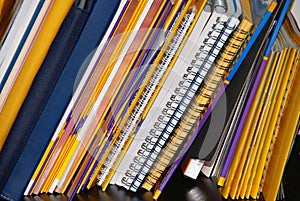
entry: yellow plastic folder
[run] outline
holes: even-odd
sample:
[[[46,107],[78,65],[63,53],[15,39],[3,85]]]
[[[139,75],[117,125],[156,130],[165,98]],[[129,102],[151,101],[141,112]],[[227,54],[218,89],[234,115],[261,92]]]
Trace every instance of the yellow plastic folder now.
[[[276,129],[277,120],[281,114],[281,109],[284,98],[286,95],[286,89],[288,85],[290,77],[293,76],[292,70],[293,68],[293,63],[295,59],[296,54],[296,50],[291,48],[286,49],[282,51],[287,51],[287,53],[282,64],[283,66],[282,76],[277,85],[275,92],[276,101],[272,100],[268,100],[271,102],[270,109],[266,123],[263,129],[265,134],[264,140],[262,142],[261,150],[258,155],[260,163],[259,163],[257,168],[251,173],[255,175],[252,185],[248,191],[249,196],[256,198],[260,190],[260,186],[262,179],[263,173],[266,166],[268,154],[270,149],[273,145],[273,140],[275,136],[276,138],[277,133],[275,129]]]
[[[280,122],[279,127],[278,134],[276,140],[273,144],[272,154],[269,160],[268,169],[267,167],[264,184],[262,187],[262,193],[266,201],[276,200],[276,198],[280,183],[283,173],[285,167],[285,163],[288,158],[289,153],[290,149],[294,136],[297,125],[300,115],[300,96],[299,98],[300,90],[300,78],[299,80],[300,72],[300,59],[298,55],[298,59],[296,63],[295,75],[290,88],[290,94],[287,98],[287,103],[284,108],[283,112],[283,116]]]
[[[23,102],[30,88],[35,76],[47,54],[48,50],[58,31],[63,21],[71,7],[74,1],[75,0],[65,0],[63,1],[55,1],[52,6],[51,10],[50,10],[41,30],[33,46],[13,87],[9,95],[0,115],[0,120],[1,124],[0,131],[0,151],[10,130],[14,121]]]

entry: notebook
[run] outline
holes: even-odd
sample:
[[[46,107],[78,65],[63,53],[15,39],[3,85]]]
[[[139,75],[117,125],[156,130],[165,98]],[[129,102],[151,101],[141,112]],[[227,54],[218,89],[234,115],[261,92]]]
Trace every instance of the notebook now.
[[[83,135],[82,137],[83,147],[84,145],[85,147],[87,143],[90,148],[84,152],[93,152],[93,150],[94,146],[90,144],[95,144],[96,141],[97,143],[100,137],[101,139],[101,136],[94,135],[91,135],[95,133],[87,131],[87,135]],[[107,93],[106,94],[102,93],[101,92],[96,101],[97,102],[103,103],[98,106],[97,115],[101,117],[101,112],[102,114],[105,107],[109,107],[109,96],[113,94]],[[81,164],[76,160],[77,164],[79,165],[78,168],[78,172],[74,177],[74,182],[70,188],[72,189],[76,186],[80,186],[75,184],[81,179],[85,176],[85,172],[84,171],[86,167],[85,166],[86,163]],[[132,51],[131,48],[137,48],[134,46],[137,46],[139,40],[143,39],[146,36],[142,36],[147,32],[144,31],[140,32],[136,32],[138,33],[133,35],[132,39],[135,38],[134,43],[133,43],[129,40],[131,44],[130,45],[129,49],[125,50],[129,52]],[[118,87],[118,82],[120,82],[119,78],[122,73],[124,73],[124,77],[126,77],[127,72],[125,72],[119,69],[118,76],[117,76],[113,78],[114,80],[111,84],[109,88],[114,90],[111,91],[114,92],[115,88],[113,87]],[[160,5],[160,2],[158,1],[154,3],[150,1],[149,3],[148,1],[148,9],[144,9],[143,13],[149,9],[156,9],[156,7]],[[152,15],[147,15],[144,21],[141,25],[143,28],[147,28],[144,26],[149,26],[151,21],[149,21],[149,17]],[[129,68],[126,65],[129,59],[131,54],[127,54],[125,58],[124,58],[122,62],[122,66]],[[81,155],[80,160],[82,160],[84,156],[85,158],[86,153],[82,154],[84,155]],[[105,85],[109,85],[111,83],[107,82]],[[139,20],[143,20],[142,16]],[[108,104],[108,106],[105,105],[104,102]],[[76,158],[74,154],[72,158]],[[109,76],[114,76],[113,73]],[[103,98],[106,101],[102,102]],[[102,110],[99,106],[103,107]],[[87,128],[90,130],[91,128],[92,127]],[[122,54],[120,55],[124,55],[126,54]],[[122,58],[118,61],[122,60]],[[104,98],[101,96],[105,96]],[[80,165],[80,169],[79,171],[79,167]],[[72,192],[72,190],[68,191]],[[84,131],[84,127],[83,130],[81,131]],[[154,5],[153,7],[151,6]]]
[[[188,105],[190,100],[193,95],[194,91],[197,88],[196,85],[190,85],[193,87],[189,87],[192,89],[191,92],[187,92],[185,93],[189,94],[184,96],[188,98],[183,98],[182,105],[183,106],[177,106],[177,108],[181,108],[182,109],[176,110],[178,115],[183,112],[182,108],[184,108]],[[168,125],[170,131],[172,131],[172,129],[171,128],[176,126],[176,122],[180,116],[175,115],[176,119],[175,120],[173,116],[173,120],[168,122],[171,122],[170,125]],[[212,62],[211,59],[204,59],[204,62],[207,62],[206,67],[205,65],[204,69],[207,69],[208,66],[212,64],[213,60]],[[199,78],[198,77],[196,82],[197,82],[204,78],[205,72],[204,75],[201,73],[199,73],[200,77]],[[218,47],[214,49],[218,49],[214,51],[216,52],[211,52],[213,53],[211,54],[216,56],[219,50],[219,47],[217,46]],[[213,45],[208,43],[208,47],[212,46],[212,48],[217,47]],[[222,39],[224,38],[220,37],[222,42],[223,41],[225,41],[223,42],[227,41]],[[224,39],[226,39],[227,36],[228,38],[227,34],[225,34]],[[212,39],[217,38],[218,38],[217,36],[213,36]],[[197,65],[201,64],[201,62],[196,62]],[[176,142],[176,145],[174,146],[181,144]],[[208,51],[206,50],[206,52],[210,52]],[[165,164],[161,165],[164,166]],[[213,57],[214,56],[210,57],[213,58]],[[198,82],[197,86],[199,84]],[[164,141],[166,140],[161,140]],[[224,16],[226,16],[225,14]],[[162,144],[164,144],[163,142]],[[176,106],[175,107],[176,109]]]
[[[124,152],[121,150],[127,150],[135,135],[135,128],[144,118],[147,114],[162,85],[174,64],[177,57],[176,55],[177,51],[181,51],[184,39],[195,16],[195,15],[192,11],[191,14],[180,15],[174,27],[176,33],[170,35],[162,48],[166,50],[166,52],[161,51],[158,55],[153,64],[154,68],[151,68],[137,93],[124,117],[124,121],[121,121],[119,125],[117,125],[115,134],[116,138],[113,139],[111,145],[108,149],[111,152],[106,151],[108,154],[104,157],[103,164],[98,176],[98,185],[101,185],[104,190],[109,183],[115,171],[115,168],[119,166],[120,161],[123,157]],[[185,13],[189,6],[188,2],[183,11]],[[173,36],[176,40],[171,41]]]
[[[175,63],[162,88],[149,111],[141,126],[137,132],[136,136],[123,159],[118,169],[119,174],[115,173],[117,174],[113,177],[118,177],[116,184],[123,186],[128,190],[133,180],[132,178],[135,177],[139,169],[139,165],[142,161],[138,163],[137,159],[139,151],[137,148],[141,147],[149,133],[154,124],[155,120],[162,114],[163,106],[165,106],[170,99],[172,94],[178,85],[181,80],[182,76],[187,70],[181,66],[189,66],[188,61],[192,60],[194,56],[194,52],[196,52],[200,46],[198,44],[204,27],[207,23],[202,23],[209,19],[210,13],[208,12],[202,12],[198,19],[196,24],[184,47]],[[136,162],[137,164],[133,164]]]
[[[108,146],[113,135],[111,135],[111,130],[114,126],[115,122],[117,122],[121,115],[124,115],[122,111],[126,112],[129,109],[123,109],[128,105],[123,103],[127,101],[123,99],[130,99],[132,91],[133,91],[135,86],[138,86],[139,81],[134,83],[130,82],[132,81],[127,80],[125,85],[125,91],[127,92],[120,92],[125,94],[120,96],[121,95],[116,95],[121,97],[116,97],[117,99],[116,107],[118,108],[116,113],[109,116],[109,117],[105,116],[104,118],[107,118],[107,124],[104,124],[105,132],[107,132],[106,137],[101,146],[101,148],[96,157],[97,161],[94,165],[94,173],[88,185],[88,189],[89,188],[95,179],[99,170],[97,169],[101,168],[99,164],[103,155],[106,150],[107,146]],[[163,13],[159,19],[158,23],[159,23],[158,27],[162,27],[164,20],[170,20],[167,18],[165,18],[169,12],[172,7],[172,3],[170,1],[166,1],[164,5],[164,9],[159,12],[163,12]],[[141,69],[144,65],[146,69],[151,66],[147,64],[143,64],[147,59],[148,58],[143,56],[143,58],[141,61],[140,67],[137,68]],[[148,70],[143,70],[141,71],[139,70],[142,74],[137,76],[144,76],[142,75]],[[160,32],[158,32],[154,31],[155,35]],[[150,51],[146,51],[145,53],[151,52],[151,49]],[[134,87],[132,87],[132,83],[133,85]],[[138,71],[136,72],[139,73]],[[107,128],[108,130],[105,129]]]
[[[175,171],[177,167],[178,167],[184,156],[187,152],[189,148],[191,148],[192,143],[198,143],[202,140],[200,136],[197,135],[207,121],[208,118],[215,107],[222,99],[220,99],[225,90],[229,85],[225,83],[223,88],[222,86],[218,93],[213,101],[211,106],[210,106],[197,127],[189,139],[184,145],[175,161],[166,173],[163,179],[159,181],[158,187],[154,196],[154,198],[158,197]],[[269,26],[264,27],[269,20],[273,11],[277,4],[272,4],[268,11],[258,26],[256,31],[250,40],[242,53],[227,77],[225,82],[230,81],[241,78],[233,76],[238,72],[239,68],[243,62],[249,52],[255,43],[257,38],[265,38],[265,34],[260,36],[262,30],[266,31],[269,30]],[[248,74],[241,70],[241,74]],[[257,42],[258,47],[260,47],[261,43]],[[199,157],[204,157],[200,152]],[[199,155],[199,152],[195,152],[198,153]]]
[[[219,83],[216,81],[221,80],[222,77],[218,78],[221,74],[213,74],[213,68],[207,68],[209,69],[207,74],[204,78],[200,73],[200,76],[194,78],[189,88],[193,90],[187,90],[182,101],[183,103],[187,104],[187,109],[182,111],[184,111],[179,122],[174,130],[174,134],[170,138],[166,144],[166,146],[158,156],[151,169],[142,187],[150,190],[152,185],[156,183],[165,169],[165,168],[169,166],[175,158],[180,148],[188,138],[189,134],[193,132],[194,126],[201,118],[206,109],[204,108],[208,107],[208,99],[213,97],[213,93],[215,92],[218,87],[210,86]],[[208,55],[204,60],[203,64],[199,64],[206,67],[207,64],[212,65],[218,54],[231,33],[236,27],[240,22],[235,18],[229,18],[225,15],[222,15],[217,21],[223,24],[224,28],[219,28],[222,30],[220,35],[216,39],[211,42],[213,48],[209,51]],[[199,84],[202,83],[198,81],[203,79],[202,85]],[[190,102],[188,102],[184,99],[190,99]],[[202,94],[203,100],[199,98]],[[177,106],[176,111],[180,109]],[[156,198],[156,194],[153,196]]]
[[[144,153],[141,156],[141,160],[146,159],[148,154],[150,158],[149,152],[150,153],[152,148],[154,151],[154,147],[153,145],[157,144],[155,138],[158,140],[158,137],[163,135],[160,134],[163,128],[164,122],[166,123],[168,122],[163,121],[163,117],[158,119],[162,121],[161,125],[162,125],[160,129],[160,124],[161,123],[154,123],[158,121],[157,120],[157,119],[152,120],[154,121],[150,129],[154,128],[154,129],[158,131],[150,130],[150,134],[146,134],[150,136],[147,138],[152,140],[142,144],[141,148],[137,151],[140,153]],[[204,41],[205,37],[209,32],[213,32],[212,25],[215,21],[219,14],[215,13],[210,18],[206,26],[203,31],[203,35],[199,38],[198,44],[200,44]],[[167,121],[174,111],[172,109],[174,104],[180,103],[180,98],[183,98],[183,96],[177,96],[178,101],[172,100],[174,101],[166,100],[169,102],[167,106],[169,105],[169,108],[170,112],[164,111],[166,109],[161,110],[160,116],[166,116]],[[185,85],[182,83],[183,86],[189,86],[190,82],[196,74],[197,71],[201,69],[201,65],[196,65],[196,61],[195,60],[195,64],[191,66],[195,68],[192,70],[188,70],[191,72],[187,72],[186,78]],[[140,167],[140,175],[144,175],[149,171],[145,169],[150,167],[143,167],[145,168]],[[146,161],[142,163],[151,166],[151,161]],[[142,180],[144,179],[139,179],[145,177],[143,176],[138,176],[134,179],[137,180]],[[140,183],[137,185],[133,183],[133,185],[139,186],[140,185],[141,181],[137,181],[135,182]],[[183,93],[181,92],[179,87],[176,93]],[[207,72],[207,68],[203,68],[204,73]],[[206,56],[206,51],[203,51],[202,54]],[[194,53],[191,60],[195,58],[195,53]],[[132,186],[131,190],[132,190],[137,187]],[[206,50],[210,51],[209,50],[208,45]],[[136,174],[138,174],[139,173],[137,170]],[[198,52],[197,48],[195,51]],[[199,57],[199,61],[200,59],[202,57]],[[217,31],[214,33],[218,33]],[[149,142],[149,146],[147,145]],[[148,149],[147,147],[149,147],[149,151]],[[178,87],[178,84],[177,85],[176,87]]]
[[[215,83],[219,82],[223,79],[226,74],[232,67],[239,54],[243,51],[243,46],[247,44],[247,39],[251,31],[252,26],[253,25],[244,19],[234,32],[225,45],[223,51],[221,50],[220,56],[216,61],[216,63],[212,70],[208,76],[211,77],[217,77],[219,80],[215,79]],[[227,109],[226,107],[226,111],[221,109],[216,110],[217,112],[212,114],[218,114],[211,117],[210,124],[215,126],[206,129],[207,135],[216,136],[211,138],[213,139],[208,140],[208,138],[204,138],[202,146],[199,145],[198,149],[203,152],[204,146],[210,147],[214,147],[214,145],[218,140],[218,134],[222,128],[225,123]],[[195,170],[196,166],[188,163],[193,163],[192,159],[186,161],[187,164],[183,166],[183,171],[184,175],[194,179],[196,179],[199,173],[202,168],[200,164],[198,170]],[[199,153],[197,158],[196,156],[196,160],[202,158],[206,155],[209,155],[209,151],[205,150],[201,157]],[[213,87],[212,86],[211,90],[221,88],[217,85]],[[207,96],[212,100],[214,95]],[[195,151],[194,146],[191,151]],[[225,104],[227,108],[227,103],[225,103]],[[212,151],[212,148],[208,149]],[[203,86],[208,86],[207,84]],[[203,96],[205,95],[199,93]]]
[[[129,106],[128,102],[131,98],[140,85],[141,81],[145,77],[148,70],[150,66],[148,56],[151,55],[150,57],[155,56],[156,49],[160,47],[160,40],[164,40],[159,38],[159,36],[164,34],[164,30],[161,31],[164,25],[165,21],[168,21],[167,15],[170,13],[170,10],[173,6],[170,1],[164,1],[156,15],[155,26],[159,29],[154,29],[151,34],[151,35],[143,48],[145,48],[145,50],[139,52],[138,56],[135,60],[133,65],[131,68],[132,72],[125,76],[124,82],[114,95],[111,107],[107,108],[103,115],[99,121],[99,126],[96,128],[95,133],[104,132],[105,135],[103,137],[97,145],[97,151],[93,154],[95,154],[95,158],[93,159],[91,168],[87,172],[87,177],[89,174],[91,178],[87,185],[88,189],[94,184],[100,167],[99,164],[104,153],[113,135],[111,135],[111,131],[117,121],[124,112],[126,112]],[[136,77],[136,82],[131,80]],[[144,54],[149,54],[146,56],[142,55]],[[85,178],[86,182],[88,180]]]

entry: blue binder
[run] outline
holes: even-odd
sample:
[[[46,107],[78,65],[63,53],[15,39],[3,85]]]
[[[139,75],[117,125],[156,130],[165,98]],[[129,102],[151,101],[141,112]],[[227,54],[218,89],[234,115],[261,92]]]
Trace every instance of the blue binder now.
[[[30,94],[27,98],[14,124],[10,134],[12,139],[7,142],[11,141],[9,146],[17,142],[24,146],[14,145],[14,152],[7,144],[7,151],[0,154],[0,170],[8,171],[5,178],[0,180],[6,182],[5,186],[2,188],[1,197],[6,199],[15,200],[19,200],[22,194],[51,138],[62,115],[70,100],[72,95],[77,74],[78,74],[82,65],[91,52],[95,49],[101,40],[119,4],[119,0],[97,0],[93,5],[91,0],[85,4],[84,9],[79,9],[77,3],[73,6],[68,17],[68,25],[63,25],[60,33],[69,31],[72,26],[75,35],[61,36],[55,47],[49,54],[52,58],[48,65],[48,70],[43,68],[39,74],[41,77],[35,79],[35,84],[30,90]],[[68,42],[63,46],[62,40],[69,40],[77,34],[81,34],[71,53],[67,53],[72,48]],[[55,68],[56,64],[60,65],[66,63],[61,74],[54,69],[50,70],[57,75],[50,76],[49,68]],[[48,87],[49,82],[54,82],[53,87]],[[80,26],[84,26],[82,32],[79,31]],[[1,158],[8,158],[3,161],[1,164]],[[88,17],[86,24],[84,20]],[[19,156],[14,155],[17,152]],[[55,78],[57,81],[55,85]]]

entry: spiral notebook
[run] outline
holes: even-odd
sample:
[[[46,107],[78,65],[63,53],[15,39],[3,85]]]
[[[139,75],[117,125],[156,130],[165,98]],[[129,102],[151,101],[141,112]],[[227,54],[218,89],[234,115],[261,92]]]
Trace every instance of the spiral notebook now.
[[[163,44],[172,31],[174,27],[174,19],[183,7],[183,1],[178,1],[174,3],[174,2],[169,1],[167,6],[164,6],[159,9],[160,14],[158,16],[159,21],[157,26],[158,30],[153,30],[154,38],[150,42],[149,50],[144,51],[144,55],[137,67],[138,70],[132,73],[133,75],[126,82],[123,88],[124,88],[120,93],[122,98],[118,98],[114,102],[114,110],[118,111],[120,107],[122,111],[127,111],[130,107],[130,103],[124,107],[124,102],[128,102],[134,99],[135,93],[142,84],[142,79],[146,79],[147,73],[151,70],[152,63],[159,51],[163,48]],[[110,116],[115,116],[115,120],[116,119],[126,114],[123,112],[116,115],[114,114]],[[115,183],[115,178],[119,173],[117,170],[110,183]],[[108,128],[114,120],[110,118]],[[144,119],[141,121],[144,122]]]
[[[186,92],[184,88],[189,87],[188,83],[187,85],[183,84],[183,86],[185,87],[180,89],[180,93],[178,94],[182,93],[183,94],[179,97],[184,97],[185,92],[186,93],[186,97],[181,100],[182,101],[182,105],[177,106],[178,102],[177,101],[179,100],[173,101],[171,101],[174,108],[178,107],[179,109],[174,116],[169,119],[168,118],[170,117],[164,119],[163,121],[169,121],[169,123],[167,123],[167,128],[166,130],[168,134],[158,139],[163,143],[159,143],[159,148],[163,147],[164,144],[169,136],[176,125],[181,115],[187,106],[195,91],[196,85],[192,86],[190,86],[191,90],[190,92]],[[205,75],[208,70],[209,65],[211,65],[212,61],[208,59],[204,59],[201,61],[201,57],[197,54],[196,58],[196,61],[199,57],[199,61],[194,63],[196,65],[201,66],[201,62],[207,62],[206,63],[203,68],[204,68],[203,73],[195,71],[191,73],[189,79],[193,80],[192,75],[196,75],[198,74],[199,78],[195,78],[196,82],[200,82],[199,85],[201,84],[201,79],[203,79]],[[219,46],[212,51],[215,51],[210,54],[213,55],[217,56],[219,49],[220,51]],[[149,164],[151,165],[156,157],[157,153],[151,153],[154,159],[149,160],[152,162],[148,162],[147,166]],[[228,37],[228,35],[224,34],[226,36],[223,36],[225,40],[223,41],[223,38],[221,38],[221,41],[226,42],[226,37]],[[141,181],[142,180],[144,176],[140,176],[140,178],[135,177],[137,178],[136,179]],[[229,15],[231,15],[234,13],[233,10],[228,9],[230,10]],[[219,37],[213,35],[210,39],[218,38]],[[171,110],[170,115],[167,111],[166,113],[171,116],[173,114]],[[155,144],[156,139],[152,138],[154,142],[150,143]],[[204,52],[209,52],[209,47],[208,50],[204,49]],[[145,175],[148,170],[147,170],[143,172]],[[217,47],[213,45],[212,45],[211,44],[212,48]],[[164,126],[161,127],[163,128],[158,128],[162,130],[163,130]],[[221,5],[217,5],[221,7],[223,6]],[[154,145],[150,145],[151,148]],[[208,48],[209,46],[209,42],[208,42]],[[149,169],[150,167],[151,166],[147,167]],[[161,124],[163,123],[159,123],[159,125]],[[139,182],[138,185],[140,185]],[[226,16],[225,14],[224,17]]]
[[[152,139],[154,140],[148,140],[143,143],[140,149],[137,153],[140,155],[142,152],[143,154],[143,156],[138,157],[142,159],[139,160],[143,160],[143,158],[146,158],[147,154],[146,156],[147,152],[149,155],[150,151],[150,150],[147,149],[147,143],[149,143],[149,148],[150,147],[152,146],[150,143],[155,143],[154,138]],[[204,35],[203,33],[202,38],[199,39],[203,41],[204,41],[206,35],[211,31],[212,31],[212,22],[213,24],[216,20],[218,16],[218,15],[216,12],[210,19],[210,20],[207,24],[206,28],[203,31]],[[156,134],[152,128],[153,128],[155,129],[154,125],[158,129],[159,127],[157,123],[155,124],[156,119],[154,119],[153,126],[150,127],[150,136],[148,131],[149,138],[147,135],[146,139],[151,139],[152,135],[156,135],[157,137],[161,135],[157,133]],[[188,73],[186,77],[187,77],[187,84],[189,83],[188,81],[193,78],[193,72],[189,73]],[[170,118],[172,114],[171,110],[169,113],[163,109],[162,108],[160,115],[165,113],[166,117],[167,115],[171,115],[169,116]],[[135,174],[139,173],[138,171],[136,172],[133,172],[133,174],[129,176],[132,177],[134,179]],[[194,71],[198,72],[197,71],[197,66],[198,68],[201,66],[198,66],[194,65]],[[145,168],[140,167],[140,171],[141,171],[145,170]],[[131,190],[136,191],[135,187],[132,187]],[[143,164],[146,164],[147,162],[148,161],[143,161]],[[134,163],[130,165],[135,167]],[[188,77],[188,74],[190,74],[190,77]],[[147,170],[143,172],[146,172],[147,174]],[[182,98],[182,96],[178,97],[181,98]],[[169,101],[170,101],[170,99],[166,100]],[[172,106],[171,103],[170,106]],[[138,178],[138,177],[139,176],[135,177]],[[154,146],[153,149],[154,151]],[[140,177],[139,180],[141,177],[140,175]],[[136,167],[135,170],[136,171]]]
[[[160,0],[156,0],[158,1],[154,1],[142,25],[144,30],[138,32],[135,41],[130,49],[133,48],[136,52],[133,54],[127,54],[122,64],[128,65],[130,70],[132,70],[134,65],[135,61],[139,59],[139,54],[143,49],[148,42],[147,40],[151,38],[151,32],[150,30],[155,28],[159,15],[151,11],[156,10],[161,10],[157,8],[163,7],[164,3]],[[84,156],[83,161],[84,165],[81,165],[79,172],[76,176],[75,182],[76,181],[80,180],[80,184],[87,177],[89,170],[85,170],[90,168],[86,168],[86,164],[90,162],[92,163],[93,158],[89,156]],[[102,104],[97,103],[101,103],[101,99],[98,98],[93,108],[98,108],[96,114],[102,118],[97,122],[102,122],[105,115],[101,115],[108,113],[103,109],[114,107],[112,99],[108,102],[107,106]],[[91,136],[87,137],[91,140],[89,152],[94,152],[97,148],[97,144],[102,141],[106,141],[101,139],[103,136],[96,134],[98,131],[94,131]],[[123,87],[123,83],[121,86],[113,86],[109,88],[116,87],[113,93],[119,94],[119,90]],[[123,77],[124,80],[126,80],[126,77],[131,75],[131,72],[126,72]],[[90,125],[89,130],[96,129],[94,125]],[[135,46],[139,45],[139,47]],[[152,20],[147,19],[153,19]],[[97,123],[100,124],[102,123]]]
[[[186,91],[184,96],[187,100],[182,100],[181,104],[187,106],[183,113],[181,118],[178,124],[174,130],[174,134],[170,138],[167,143],[165,148],[161,152],[158,156],[151,169],[149,174],[146,178],[143,184],[143,188],[150,190],[153,186],[158,180],[166,167],[168,167],[175,158],[180,148],[184,143],[187,139],[189,135],[193,130],[202,117],[203,114],[208,106],[210,101],[218,89],[219,88],[218,83],[221,83],[223,75],[217,71],[221,71],[223,66],[219,66],[222,67],[214,73],[213,68],[208,70],[208,74],[204,77],[198,76],[200,77],[195,77],[191,84],[190,89]],[[202,65],[212,65],[219,52],[223,46],[229,36],[239,23],[239,20],[233,17],[229,18],[223,14],[217,22],[222,23],[224,28],[221,28],[221,33],[217,38],[217,40],[213,43],[212,47]],[[199,79],[203,78],[203,83],[200,88]],[[177,112],[180,105],[176,109]]]
[[[153,65],[153,68],[149,71],[147,76],[144,80],[142,86],[137,93],[128,110],[123,118],[124,120],[119,123],[116,127],[115,137],[112,141],[112,143],[106,151],[107,154],[104,157],[103,164],[98,176],[98,185],[101,185],[104,190],[108,185],[115,171],[115,169],[119,164],[121,159],[123,158],[124,150],[127,150],[131,142],[135,135],[135,127],[142,122],[155,98],[175,62],[177,57],[176,53],[182,49],[186,36],[191,31],[190,27],[194,19],[195,15],[194,7],[190,6],[188,1],[182,13],[179,17],[174,27],[177,33],[170,35],[162,49],[167,51],[166,52],[160,51]]]
[[[107,147],[109,143],[110,143],[112,139],[110,138],[113,137],[113,135],[109,134],[111,137],[108,138],[105,142],[104,144],[105,144],[103,149],[104,150],[100,152],[98,157],[100,158],[102,157],[103,159],[103,160],[107,157],[104,155],[103,158],[102,155],[106,153],[103,153],[103,152],[110,153],[106,150],[111,148],[112,147]],[[96,168],[94,169],[97,170],[93,172],[98,173],[100,168],[101,168],[101,165],[99,164],[95,164]],[[93,179],[89,182],[88,186],[92,185],[91,184],[92,181],[93,183],[94,178],[91,178]],[[125,109],[121,109],[125,111],[125,113],[126,113],[127,110],[132,110],[132,109],[129,108]],[[115,116],[118,118],[113,121],[118,121],[118,120],[120,117],[120,115]],[[123,103],[122,105],[127,105]],[[122,115],[127,115],[125,114],[121,114]],[[93,177],[96,175],[98,174],[94,174],[94,176]],[[137,100],[133,100],[131,101],[135,101]],[[169,7],[170,9],[169,5],[167,8]],[[170,3],[169,1],[168,4]],[[123,122],[118,122],[121,123]],[[101,163],[101,160],[100,161]]]
[[[212,85],[216,90],[220,87],[217,83],[221,83],[224,78],[225,78],[226,74],[232,67],[239,54],[242,52],[242,47],[247,43],[247,39],[250,33],[252,25],[247,20],[243,20],[240,25],[237,29],[229,39],[220,55],[216,62],[215,66],[213,67],[212,72],[207,76],[212,77],[217,77],[213,80],[210,80],[216,85],[210,84],[205,84],[203,88],[207,88],[207,86]],[[199,163],[203,163],[198,160],[202,157],[200,155],[194,162],[193,159],[187,159],[185,167],[183,167],[183,173],[187,176],[191,178],[196,179],[199,173],[202,168],[202,164],[200,165],[188,164],[195,162]],[[217,94],[210,94],[205,102],[209,103]],[[203,144],[209,146],[213,147],[215,145],[210,143],[211,141],[204,141]],[[215,128],[219,127],[218,125],[223,123],[220,119],[218,122],[213,123]],[[219,116],[223,117],[222,111],[219,111]],[[211,133],[209,134],[213,136],[217,134]],[[217,138],[212,141],[216,142]],[[213,131],[217,133],[219,131]],[[202,111],[205,112],[205,109]],[[205,154],[208,155],[208,152]],[[202,96],[204,95],[200,93]],[[203,104],[198,105],[204,105]],[[204,152],[206,151],[201,151]]]
[[[114,178],[117,180],[116,183],[117,184],[124,187],[128,189],[130,186],[130,179],[125,176],[131,174],[132,179],[134,172],[129,173],[130,169],[132,166],[133,160],[137,160],[138,154],[141,152],[137,148],[141,147],[150,131],[153,126],[154,122],[161,114],[163,108],[171,98],[172,93],[178,85],[179,81],[183,80],[181,76],[185,73],[186,69],[181,66],[189,66],[188,61],[192,60],[194,56],[194,52],[199,48],[199,40],[204,39],[202,30],[206,24],[205,22],[209,19],[211,13],[203,11],[198,19],[197,23],[194,28],[191,34],[172,69],[165,82],[162,88],[149,111],[141,126],[137,132],[136,136],[128,150],[125,155],[120,165]],[[137,171],[138,170],[138,166],[134,166],[134,170]]]
[[[143,53],[148,52],[148,49],[152,48],[151,46],[157,35],[157,31],[156,30],[161,28],[168,13],[170,7],[173,7],[169,1],[155,1],[153,5],[155,5],[149,9],[154,9],[159,6],[158,12],[156,13],[154,18],[150,15],[146,17],[153,20],[150,26],[155,26],[146,34],[146,38],[148,36],[147,40],[143,42],[141,49],[136,52],[139,53],[134,55],[130,63],[130,70],[131,72],[124,76],[123,82],[114,93],[113,97],[106,107],[104,112],[102,116],[99,115],[98,125],[96,124],[92,124],[86,129],[90,130],[89,132],[93,131],[95,138],[95,140],[90,150],[92,155],[88,156],[84,159],[84,163],[91,164],[86,169],[83,165],[81,168],[84,176],[81,177],[82,182],[81,186],[89,188],[94,184],[96,179],[100,161],[110,141],[112,135],[110,135],[110,128],[112,128],[115,122],[119,119],[122,114],[122,110],[126,111],[123,106],[127,106],[126,101],[132,94],[132,88],[136,90],[135,86],[139,86],[138,82],[131,82],[131,79],[141,76],[140,71],[143,73],[142,67],[146,66],[145,67],[146,71],[149,65],[142,64],[145,59]],[[100,101],[97,100],[94,106],[96,113],[101,113]],[[93,121],[92,117],[90,120]],[[105,132],[103,136],[103,131]]]

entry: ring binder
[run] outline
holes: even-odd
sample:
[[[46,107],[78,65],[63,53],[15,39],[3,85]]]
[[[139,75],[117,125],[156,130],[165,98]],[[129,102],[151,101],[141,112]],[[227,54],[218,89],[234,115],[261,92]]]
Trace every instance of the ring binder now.
[[[148,157],[145,163],[150,167],[143,169],[143,168],[138,172],[133,172],[131,173],[136,176],[129,190],[136,191],[146,174],[148,173],[149,169],[155,160],[160,151],[171,134],[176,125],[179,120],[181,115],[184,111],[188,104],[192,99],[194,93],[196,92],[193,87],[189,87],[194,80],[200,85],[204,77],[212,63],[207,58],[210,51],[213,46],[208,42],[215,40],[211,39],[213,36],[221,34],[226,22],[228,18],[220,20],[218,17],[215,23],[211,28],[211,30],[207,36],[208,37],[201,48],[199,48],[199,52],[195,55],[195,59],[191,63],[192,66],[187,69],[187,73],[183,75],[183,81],[179,82],[178,86],[175,90],[175,96],[174,94],[170,97],[170,101],[166,105],[161,114],[155,123],[153,128],[149,134],[152,138],[152,142],[156,141],[155,146],[151,145],[151,151],[144,150]],[[199,79],[194,79],[197,74],[199,75]],[[190,89],[191,93],[187,93],[188,89]],[[142,149],[146,146],[142,146],[141,149]],[[208,62],[204,64],[207,59]]]

